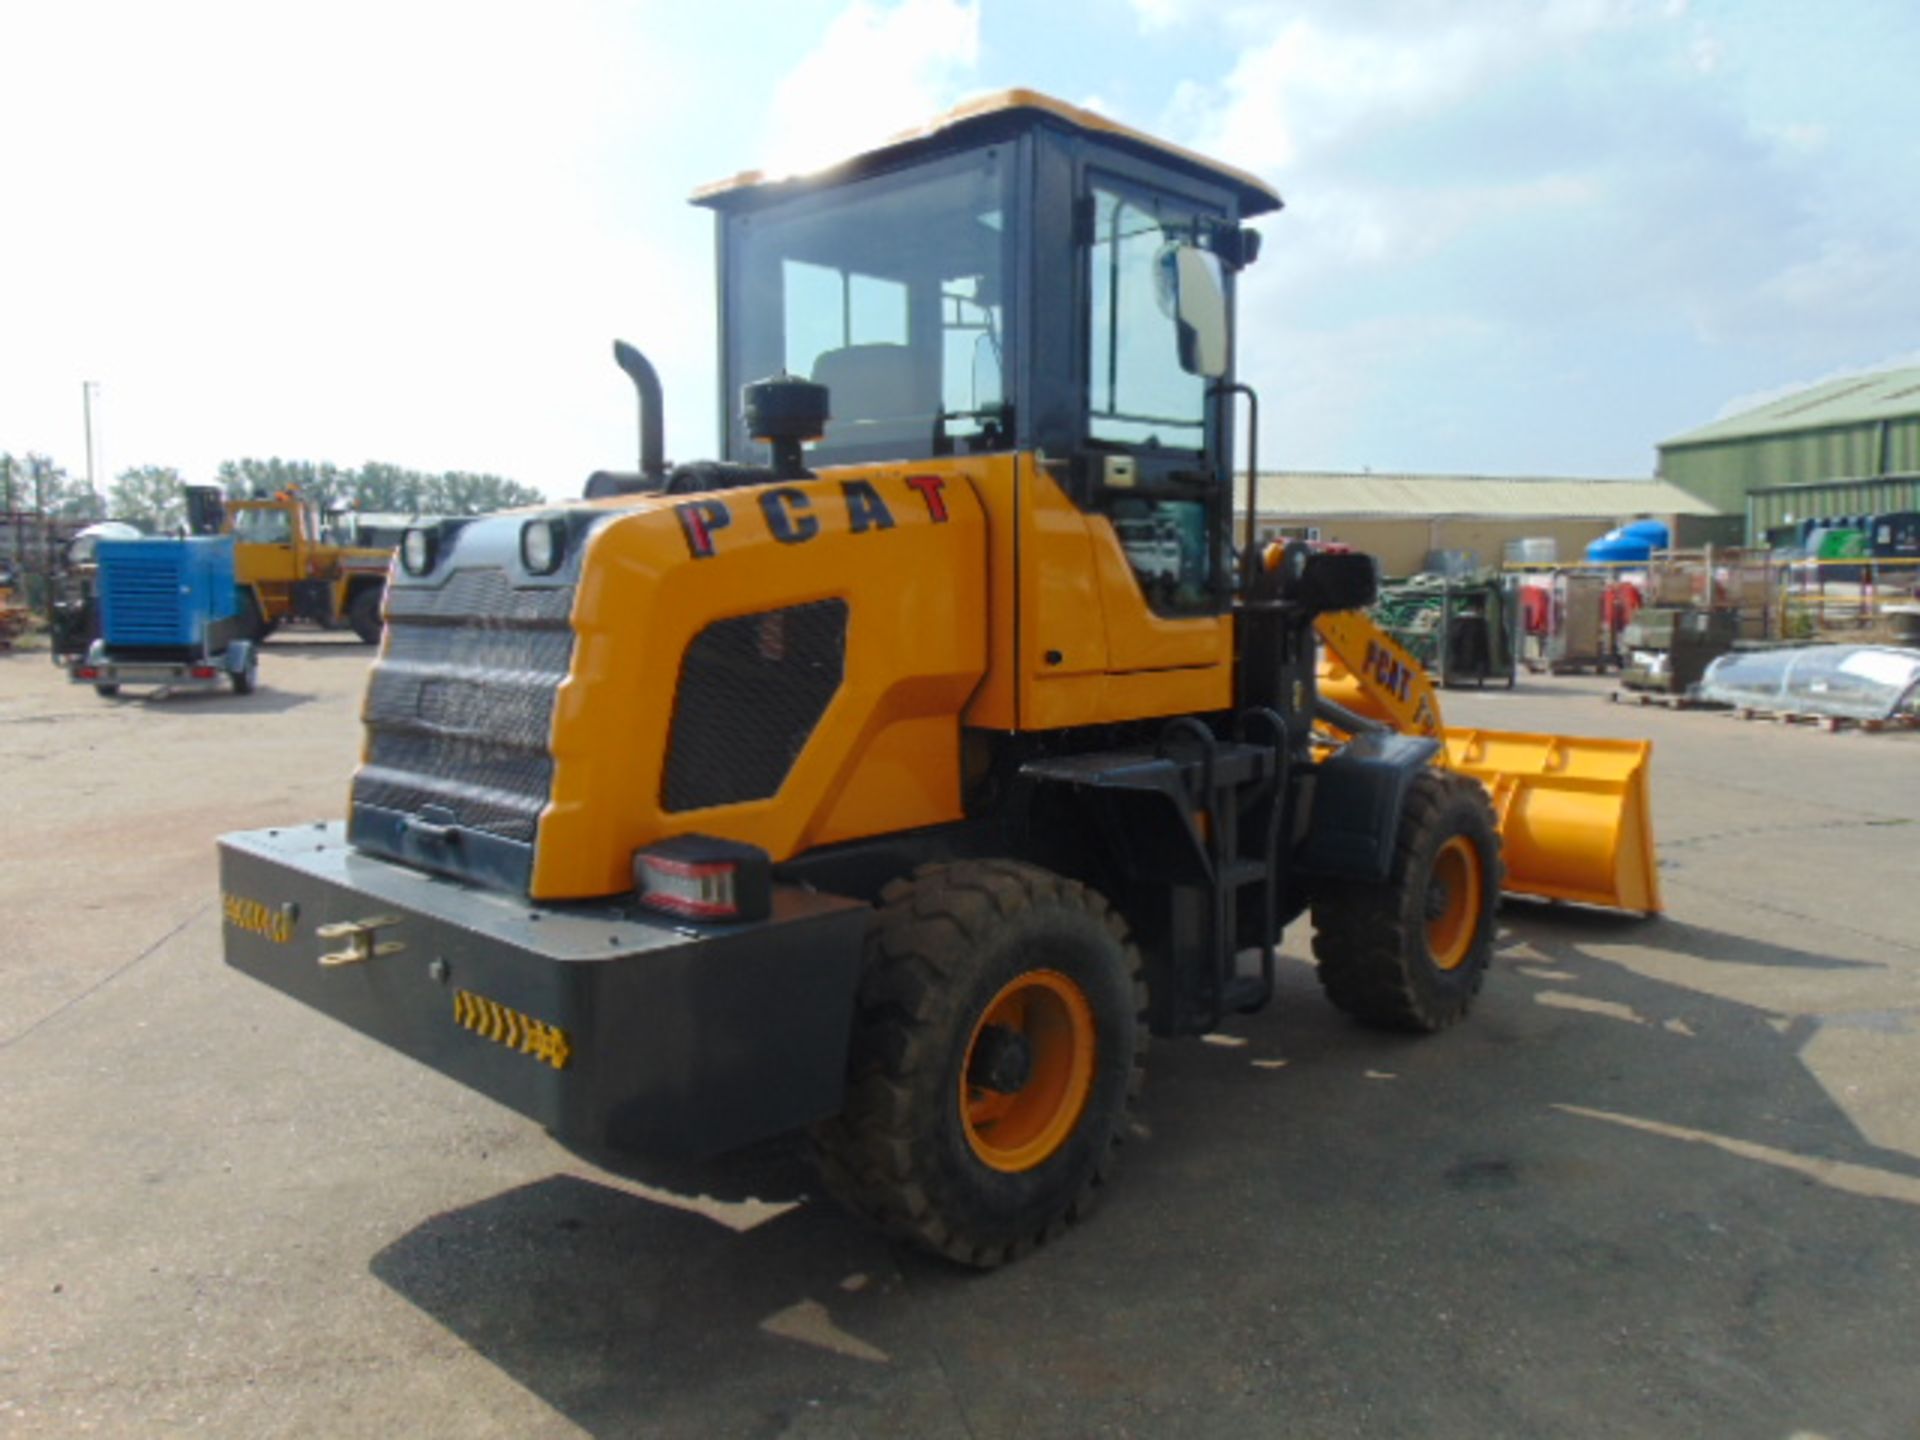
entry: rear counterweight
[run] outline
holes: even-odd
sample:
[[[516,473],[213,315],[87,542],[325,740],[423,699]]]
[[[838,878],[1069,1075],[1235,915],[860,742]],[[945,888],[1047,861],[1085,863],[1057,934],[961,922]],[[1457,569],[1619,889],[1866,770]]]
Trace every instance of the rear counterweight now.
[[[220,843],[226,959],[237,969],[539,1122],[571,1144],[660,1154],[697,1155],[719,1152],[829,1116],[841,1109],[853,994],[869,910],[857,902],[789,888],[776,889],[772,919],[760,924],[692,926],[639,917],[617,904],[545,908],[418,873],[350,849],[339,824],[229,834]]]

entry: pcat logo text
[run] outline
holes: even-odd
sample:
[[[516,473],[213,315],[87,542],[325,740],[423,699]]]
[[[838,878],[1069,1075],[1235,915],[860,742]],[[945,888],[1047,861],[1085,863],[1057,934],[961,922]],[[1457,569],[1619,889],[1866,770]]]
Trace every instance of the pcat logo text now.
[[[780,544],[801,544],[816,538],[825,528],[841,528],[854,535],[894,529],[896,515],[873,482],[856,479],[839,482],[839,505],[816,503],[817,496],[795,486],[780,486],[760,491],[754,498],[771,536]],[[748,502],[710,498],[679,503],[675,508],[691,557],[698,559],[711,558],[722,549],[721,533],[734,523],[733,505]],[[943,494],[946,479],[935,474],[906,475],[902,482],[925,506],[929,522],[946,524],[950,514]]]

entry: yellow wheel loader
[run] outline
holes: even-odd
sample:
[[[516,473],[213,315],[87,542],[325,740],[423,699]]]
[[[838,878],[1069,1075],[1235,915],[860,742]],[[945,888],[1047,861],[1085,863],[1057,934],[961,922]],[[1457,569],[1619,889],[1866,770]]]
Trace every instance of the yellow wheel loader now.
[[[1112,1180],[1150,1037],[1196,1035],[1269,1002],[1282,929],[1310,911],[1326,994],[1361,1022],[1426,1033],[1459,1021],[1483,984],[1503,873],[1500,827],[1535,815],[1526,858],[1584,866],[1606,837],[1646,823],[1643,787],[1591,792],[1575,740],[1513,794],[1495,736],[1463,744],[1319,698],[1315,624],[1367,605],[1376,588],[1368,557],[1233,548],[1232,442],[1235,286],[1260,247],[1247,221],[1280,205],[1262,181],[1041,95],[1011,91],[806,178],[743,175],[700,193],[719,229],[725,457],[670,466],[663,457],[659,379],[637,349],[615,347],[641,398],[639,469],[590,476],[583,500],[409,530],[394,568],[347,820],[228,835],[221,843],[226,952],[233,966],[590,1147],[705,1154],[805,1128],[829,1190],[887,1232],[973,1267],[1001,1264],[1086,1217]],[[1575,888],[1605,904],[1606,876]]]

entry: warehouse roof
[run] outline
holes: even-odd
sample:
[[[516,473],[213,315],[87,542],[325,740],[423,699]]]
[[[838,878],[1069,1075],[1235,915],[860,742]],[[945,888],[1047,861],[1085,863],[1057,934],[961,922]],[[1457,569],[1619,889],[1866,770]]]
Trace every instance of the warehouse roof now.
[[[1687,432],[1662,443],[1661,449],[1796,431],[1864,424],[1920,415],[1920,368],[1904,368],[1848,377],[1814,385]]]
[[[1273,517],[1405,518],[1487,517],[1541,519],[1615,519],[1639,515],[1715,514],[1715,508],[1669,482],[1649,479],[1604,479],[1277,472],[1259,476],[1258,513]]]

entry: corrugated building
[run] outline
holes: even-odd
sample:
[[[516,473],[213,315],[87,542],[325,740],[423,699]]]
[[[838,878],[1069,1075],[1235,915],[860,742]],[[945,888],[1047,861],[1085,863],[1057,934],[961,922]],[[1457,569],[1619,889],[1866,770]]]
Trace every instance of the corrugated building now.
[[[1749,539],[1757,543],[1805,518],[1920,510],[1920,368],[1903,368],[1818,384],[1678,436],[1659,445],[1659,475],[1713,505],[1720,513],[1744,516]]]
[[[1509,540],[1551,537],[1561,561],[1579,560],[1587,543],[1625,521],[1638,518],[1663,519],[1676,529],[1676,543],[1689,544],[1738,538],[1710,529],[1713,506],[1661,480],[1278,472],[1259,476],[1256,526],[1263,535],[1337,541],[1377,556],[1388,575],[1418,573],[1432,551],[1468,551],[1483,565],[1499,564]]]

